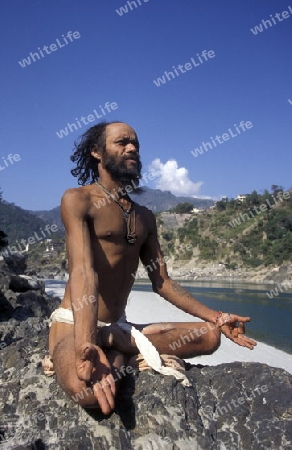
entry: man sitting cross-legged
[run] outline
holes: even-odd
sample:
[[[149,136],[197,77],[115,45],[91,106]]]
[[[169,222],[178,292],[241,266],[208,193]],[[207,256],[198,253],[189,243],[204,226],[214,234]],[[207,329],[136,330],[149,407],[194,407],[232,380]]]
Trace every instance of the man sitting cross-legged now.
[[[69,269],[69,278],[61,305],[51,316],[52,321],[50,331],[49,350],[59,384],[71,397],[85,390],[87,395],[79,398],[79,404],[85,407],[98,407],[107,415],[114,409],[117,385],[117,373],[126,365],[132,363],[144,344],[156,353],[188,358],[213,352],[219,347],[221,332],[237,344],[252,349],[257,344],[244,335],[244,324],[250,318],[215,311],[200,303],[168,276],[166,265],[158,242],[155,218],[151,211],[131,200],[127,193],[138,189],[141,170],[138,138],[134,130],[125,123],[115,122],[97,124],[84,133],[71,158],[78,165],[72,171],[82,186],[65,192],[61,204],[62,219],[65,226]],[[182,310],[206,322],[164,323],[130,326],[123,317],[140,258],[146,268],[155,293]],[[189,340],[176,349],[171,344],[187,333]],[[161,374],[168,368],[156,360],[152,367],[160,366]],[[152,357],[145,357],[147,363]],[[162,357],[163,362],[168,358]]]

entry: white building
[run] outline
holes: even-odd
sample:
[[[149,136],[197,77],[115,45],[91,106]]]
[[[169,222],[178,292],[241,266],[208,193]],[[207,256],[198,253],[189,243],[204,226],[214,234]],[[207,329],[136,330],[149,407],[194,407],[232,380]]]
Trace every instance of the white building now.
[[[243,203],[246,199],[246,195],[242,194],[239,194],[236,198],[235,200],[241,203]]]

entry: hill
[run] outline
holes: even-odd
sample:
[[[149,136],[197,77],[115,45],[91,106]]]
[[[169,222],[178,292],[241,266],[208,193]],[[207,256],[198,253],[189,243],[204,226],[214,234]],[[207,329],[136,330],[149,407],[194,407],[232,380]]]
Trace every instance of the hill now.
[[[55,233],[46,227],[47,223],[51,226],[56,223],[48,220],[39,218],[30,212],[12,203],[9,203],[2,199],[0,199],[0,228],[7,236],[9,245],[15,245],[23,239],[27,240],[34,235],[37,240],[36,234],[41,238],[49,238],[52,233]]]
[[[3,232],[7,236],[5,239],[5,245],[0,246],[1,251],[0,256],[8,256],[16,252],[20,252],[29,257],[27,261],[29,273],[34,274],[38,273],[44,268],[51,273],[60,271],[61,265],[65,268],[64,258],[65,260],[64,243],[64,232],[58,226],[54,220],[50,220],[39,218],[30,212],[4,200],[0,191],[0,237],[2,236],[1,244],[3,241]]]
[[[143,193],[137,195],[135,194],[131,195],[134,201],[142,205],[147,207],[151,210],[156,213],[169,210],[174,208],[180,203],[186,202],[191,203],[196,207],[200,209],[208,208],[213,205],[214,205],[214,201],[210,199],[205,199],[190,197],[186,197],[182,196],[178,197],[173,194],[169,191],[162,191],[158,189],[151,189],[147,187],[143,187]]]
[[[30,213],[43,221],[47,223],[53,223],[57,225],[59,230],[63,231],[64,229],[63,223],[62,223],[61,219],[60,210],[60,206],[58,206],[50,210],[33,211],[29,211]]]
[[[163,214],[159,214],[157,218],[162,245],[165,255],[177,259],[191,260],[193,258],[198,261],[224,263],[228,268],[245,267],[255,267],[273,265],[280,265],[292,261],[292,191],[284,192],[280,189],[270,194],[267,190],[262,196],[255,191],[248,195],[244,201],[240,202],[233,199],[217,202],[214,209],[209,209],[198,215],[186,215],[185,223],[180,226],[170,226]]]

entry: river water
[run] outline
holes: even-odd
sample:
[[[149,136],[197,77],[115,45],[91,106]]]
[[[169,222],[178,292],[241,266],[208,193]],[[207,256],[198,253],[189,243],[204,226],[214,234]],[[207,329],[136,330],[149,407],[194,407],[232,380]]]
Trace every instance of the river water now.
[[[212,309],[235,313],[244,316],[251,317],[251,321],[247,324],[246,328],[248,336],[262,342],[292,354],[292,292],[284,292],[277,296],[271,299],[265,294],[272,289],[272,285],[250,285],[238,283],[234,284],[213,282],[203,282],[179,281],[194,297]],[[140,290],[149,292],[153,291],[148,281],[147,283],[138,283],[134,285],[134,290]]]

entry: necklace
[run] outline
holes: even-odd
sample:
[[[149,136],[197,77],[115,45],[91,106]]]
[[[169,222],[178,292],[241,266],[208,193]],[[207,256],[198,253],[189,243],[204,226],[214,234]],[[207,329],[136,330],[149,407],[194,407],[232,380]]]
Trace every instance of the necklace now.
[[[135,243],[137,239],[137,235],[135,234],[136,226],[135,209],[133,209],[133,228],[132,230],[131,221],[131,215],[133,203],[131,202],[129,208],[124,208],[123,206],[116,197],[103,186],[100,182],[96,181],[96,185],[97,183],[107,195],[120,207],[123,213],[123,215],[125,219],[127,227],[127,233],[125,237],[128,243],[133,244]]]

